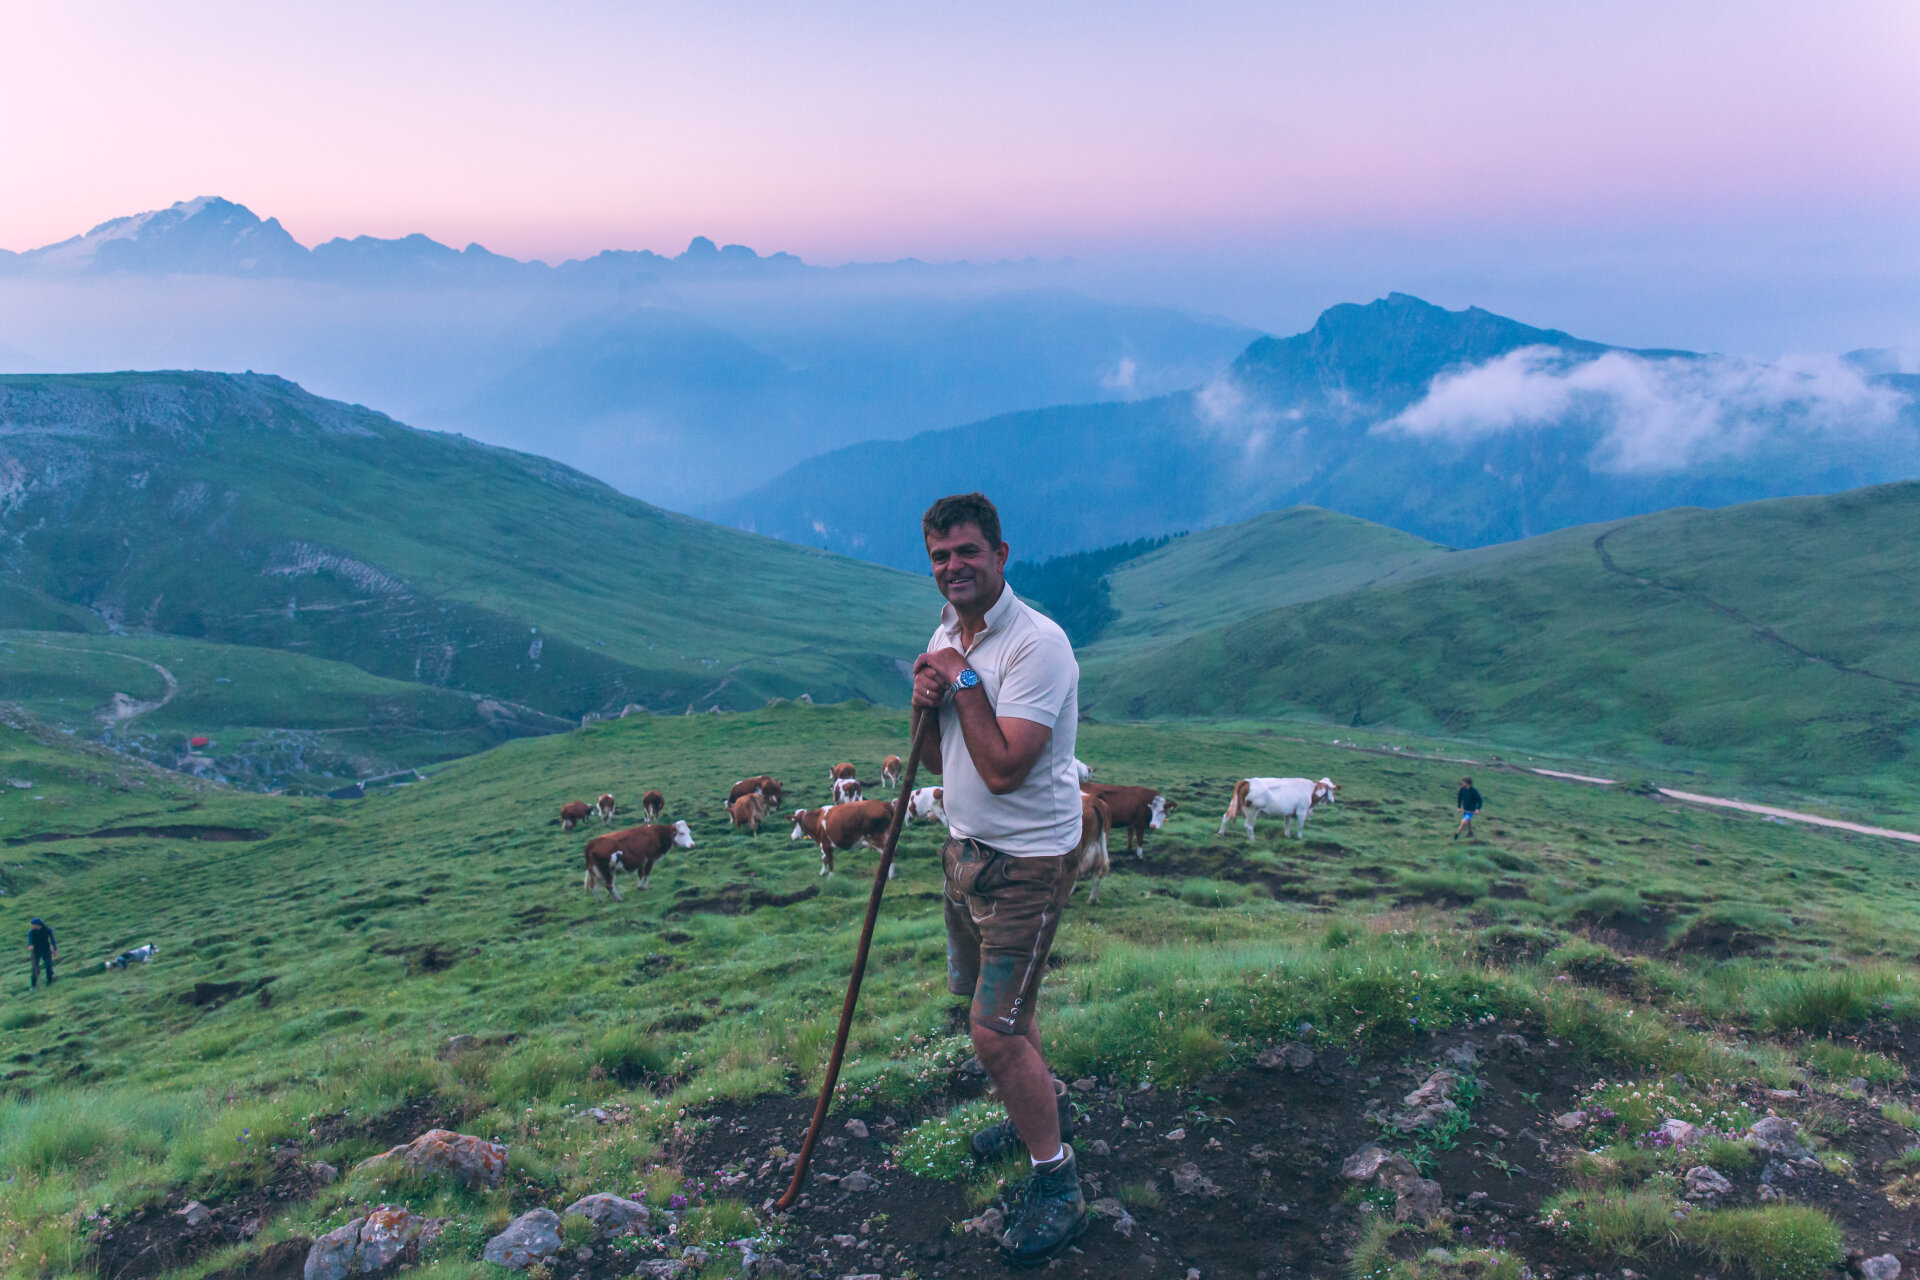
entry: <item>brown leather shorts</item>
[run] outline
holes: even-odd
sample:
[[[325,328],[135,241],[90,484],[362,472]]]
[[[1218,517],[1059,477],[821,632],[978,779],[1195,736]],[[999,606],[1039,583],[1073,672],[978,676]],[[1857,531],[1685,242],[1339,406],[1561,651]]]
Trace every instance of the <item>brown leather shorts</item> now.
[[[1016,857],[971,840],[948,839],[940,852],[945,876],[944,911],[947,930],[948,986],[952,994],[972,996],[970,1019],[974,1025],[1005,1034],[1024,1035],[1032,1022],[1049,951],[1076,874],[1067,856]]]

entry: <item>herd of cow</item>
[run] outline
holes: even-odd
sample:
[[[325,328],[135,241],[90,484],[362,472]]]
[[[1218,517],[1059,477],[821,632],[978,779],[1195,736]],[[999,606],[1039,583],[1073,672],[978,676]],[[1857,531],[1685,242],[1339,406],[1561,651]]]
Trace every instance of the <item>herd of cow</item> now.
[[[1080,779],[1082,811],[1081,839],[1073,854],[1080,879],[1090,882],[1089,905],[1096,903],[1100,883],[1110,871],[1108,840],[1115,829],[1126,831],[1125,851],[1143,856],[1146,831],[1159,829],[1178,804],[1151,787],[1110,785],[1092,781],[1090,767],[1075,759]],[[834,872],[834,854],[864,846],[879,854],[892,818],[893,801],[867,800],[855,764],[843,762],[832,767],[829,778],[830,804],[792,810],[791,840],[805,840],[820,848],[822,877]],[[641,800],[646,824],[597,836],[585,844],[585,886],[599,898],[602,885],[619,901],[616,874],[633,871],[640,889],[647,888],[652,867],[670,848],[693,849],[694,840],[686,821],[658,822],[666,803],[662,792],[650,789]],[[1325,777],[1316,781],[1302,778],[1246,778],[1237,784],[1219,829],[1221,835],[1235,818],[1243,819],[1250,843],[1254,840],[1255,820],[1262,814],[1282,819],[1282,833],[1303,837],[1305,823],[1313,808],[1333,802],[1340,785]],[[724,804],[731,826],[757,837],[760,822],[781,806],[785,784],[770,775],[758,775],[734,783]],[[573,801],[560,808],[560,829],[570,832],[590,817],[611,825],[617,809],[613,795],[604,793],[593,805]],[[908,800],[907,821],[948,823],[941,786],[914,789]],[[902,759],[890,755],[882,762],[880,787],[899,787]]]

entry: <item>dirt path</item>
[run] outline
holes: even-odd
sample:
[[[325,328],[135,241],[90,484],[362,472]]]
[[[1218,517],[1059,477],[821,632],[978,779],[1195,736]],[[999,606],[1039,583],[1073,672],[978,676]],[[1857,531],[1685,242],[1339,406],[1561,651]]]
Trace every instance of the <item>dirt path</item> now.
[[[69,652],[83,652],[115,657],[145,665],[157,673],[164,682],[165,690],[161,698],[153,701],[143,701],[121,692],[115,692],[107,709],[98,714],[106,731],[110,732],[122,723],[165,706],[176,696],[179,688],[177,679],[169,669],[157,662],[122,653],[87,649],[73,649]]]
[[[1920,845],[1920,834],[1854,823],[1780,808],[1662,788],[1658,788],[1660,794],[1678,800],[1754,813],[1770,817],[1899,840]]]

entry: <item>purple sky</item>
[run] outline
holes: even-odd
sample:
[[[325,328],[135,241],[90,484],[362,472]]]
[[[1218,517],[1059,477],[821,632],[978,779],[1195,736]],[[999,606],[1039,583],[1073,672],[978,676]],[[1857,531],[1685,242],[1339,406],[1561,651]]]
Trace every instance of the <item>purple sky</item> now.
[[[1755,346],[1920,340],[1920,7],[1911,3],[1011,4],[455,4],[70,4],[0,7],[0,247],[26,250],[110,218],[215,193],[279,218],[299,240],[414,232],[549,261],[612,247],[674,250],[696,233],[822,261],[1075,256],[1127,289],[1220,310],[1268,328],[1372,288],[1419,287],[1447,302],[1565,304],[1618,339]],[[1778,307],[1777,337],[1750,313]]]

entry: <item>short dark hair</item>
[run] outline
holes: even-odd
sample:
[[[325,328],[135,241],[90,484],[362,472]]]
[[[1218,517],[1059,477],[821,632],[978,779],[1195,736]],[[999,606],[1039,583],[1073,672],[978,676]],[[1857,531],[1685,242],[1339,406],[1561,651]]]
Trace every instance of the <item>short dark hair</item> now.
[[[992,547],[998,548],[1002,542],[1000,521],[996,507],[982,492],[945,496],[935,501],[922,516],[923,538],[945,533],[962,524],[975,523]]]

